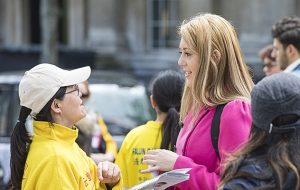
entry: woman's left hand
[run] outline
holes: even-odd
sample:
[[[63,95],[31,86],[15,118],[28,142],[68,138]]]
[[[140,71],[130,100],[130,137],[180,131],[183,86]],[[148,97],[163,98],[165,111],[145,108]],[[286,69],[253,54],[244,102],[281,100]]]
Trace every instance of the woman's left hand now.
[[[107,161],[103,161],[105,162],[100,162],[98,165],[98,179],[103,183],[107,183],[112,186],[114,186],[120,179],[120,171],[119,167],[115,164],[111,162]]]
[[[143,170],[141,170],[141,173],[147,173],[155,171],[168,171],[172,170],[176,161],[179,156],[179,155],[171,151],[167,150],[159,149],[155,149],[157,150],[149,150],[147,154],[147,155],[144,156],[143,161],[144,164],[147,164],[152,166],[147,169]]]

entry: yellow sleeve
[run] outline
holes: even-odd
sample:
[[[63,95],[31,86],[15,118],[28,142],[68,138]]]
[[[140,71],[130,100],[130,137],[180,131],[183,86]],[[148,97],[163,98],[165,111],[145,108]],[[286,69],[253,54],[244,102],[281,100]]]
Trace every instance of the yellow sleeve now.
[[[103,136],[103,140],[105,141],[106,145],[106,153],[113,153],[115,159],[117,155],[117,145],[115,141],[113,139],[107,128],[107,127],[103,119],[99,117],[98,119],[98,123],[100,127],[102,136]]]
[[[126,151],[127,153],[126,146],[127,143],[126,138],[127,138],[126,136],[117,155],[115,162],[119,167],[122,175],[123,177],[123,184],[125,188],[129,187],[127,168],[127,165],[125,159]]]
[[[75,185],[79,183],[75,180],[69,177],[70,171],[67,169],[70,169],[65,167],[64,168],[65,164],[60,164],[66,160],[55,157],[50,158],[52,159],[47,160],[47,162],[42,169],[39,168],[37,173],[39,174],[34,176],[34,178],[30,176],[31,175],[35,175],[31,173],[29,175],[25,169],[25,172],[23,177],[22,186],[22,190],[41,189],[47,190],[56,189],[60,190],[67,189],[74,189]],[[64,173],[64,175],[60,174]]]

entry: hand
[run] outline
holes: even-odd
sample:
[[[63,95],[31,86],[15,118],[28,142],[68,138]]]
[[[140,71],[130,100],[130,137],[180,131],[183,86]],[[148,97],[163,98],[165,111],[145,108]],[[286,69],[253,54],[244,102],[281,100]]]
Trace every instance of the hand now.
[[[98,165],[98,179],[103,183],[107,183],[112,186],[114,186],[120,179],[120,171],[119,167],[116,164],[106,161],[102,162],[101,161]]]
[[[149,168],[141,171],[141,173],[149,173],[155,171],[168,171],[172,170],[176,161],[179,156],[179,155],[171,151],[167,150],[159,149],[155,149],[157,150],[149,150],[147,154],[147,155],[144,156],[143,161],[144,164],[152,165],[153,166]]]

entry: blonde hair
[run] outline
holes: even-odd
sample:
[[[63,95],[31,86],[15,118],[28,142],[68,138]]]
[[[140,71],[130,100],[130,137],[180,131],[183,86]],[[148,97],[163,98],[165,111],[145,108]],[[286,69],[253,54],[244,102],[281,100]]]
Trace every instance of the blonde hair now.
[[[180,37],[197,53],[200,59],[199,65],[193,84],[191,88],[185,86],[182,100],[180,116],[182,120],[190,110],[196,111],[200,107],[212,107],[217,105],[226,103],[235,99],[243,99],[250,100],[250,92],[253,86],[253,82],[250,75],[248,68],[244,62],[236,34],[232,25],[223,18],[217,15],[209,14],[201,14],[192,18],[188,21],[184,21],[180,27],[178,32]]]

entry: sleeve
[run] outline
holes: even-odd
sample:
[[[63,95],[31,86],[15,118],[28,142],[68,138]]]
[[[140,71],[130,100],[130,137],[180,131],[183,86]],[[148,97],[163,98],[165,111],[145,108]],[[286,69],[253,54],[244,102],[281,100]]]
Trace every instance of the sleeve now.
[[[39,174],[39,176],[38,183],[35,184],[35,188],[40,189],[50,190],[53,189],[61,190],[66,189],[72,189],[74,188],[74,184],[78,184],[78,181],[77,181],[73,178],[68,177],[68,175],[61,175],[62,173],[66,174],[70,173],[63,163],[65,162],[65,160],[60,158],[61,157],[52,157],[52,159],[49,159]],[[33,187],[31,184],[29,189]],[[29,188],[25,188],[23,189],[27,189]]]
[[[98,118],[98,123],[100,127],[101,131],[101,133],[106,144],[106,151],[104,152],[108,153],[112,153],[114,156],[114,158],[116,158],[117,152],[117,145],[115,141],[113,139],[107,128],[107,127],[103,119],[102,118]]]
[[[123,177],[123,183],[124,187],[129,187],[128,177],[127,170],[126,158],[126,154],[128,154],[127,145],[128,134],[125,138],[117,155],[115,162],[119,167],[121,171],[121,173]]]
[[[50,190],[55,189],[59,190],[70,189],[75,189],[80,186],[80,181],[73,176],[72,170],[64,157],[60,156],[53,156],[48,159],[46,161],[42,161],[46,163],[47,164],[43,164],[43,167],[38,169],[38,174],[35,175],[35,182],[31,184],[28,184],[24,187],[22,183],[22,189],[37,189]]]
[[[251,126],[252,119],[251,116],[251,110],[250,103],[239,100],[234,100],[226,105],[221,116],[220,127],[220,131],[218,145],[220,153],[221,159],[221,163],[223,163],[227,156],[242,145],[242,144],[246,142],[249,137]],[[220,182],[219,169],[216,171],[208,171],[207,167],[203,165],[196,164],[191,158],[183,156],[179,156],[175,162],[174,169],[185,168],[191,168],[193,169],[189,172],[190,176],[189,180],[178,185],[181,189],[198,189],[213,190],[217,189],[219,182]]]

